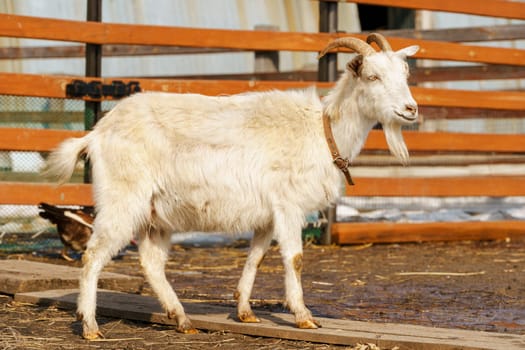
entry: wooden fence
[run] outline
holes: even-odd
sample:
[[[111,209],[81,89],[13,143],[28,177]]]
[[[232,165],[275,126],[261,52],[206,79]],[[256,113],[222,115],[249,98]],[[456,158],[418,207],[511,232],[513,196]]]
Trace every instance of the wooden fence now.
[[[0,14],[0,36],[43,39],[94,44],[116,48],[123,54],[145,54],[150,47],[165,47],[164,53],[185,53],[198,49],[213,52],[225,50],[258,51],[320,51],[329,40],[349,34],[337,33],[305,33],[262,31],[224,30],[85,22]],[[437,31],[404,31],[385,31],[394,49],[415,44],[421,47],[415,58],[479,63],[483,66],[417,69],[415,74],[419,81],[453,80],[458,72],[488,79],[525,76],[525,50],[461,44],[450,39],[451,32]],[[356,177],[356,186],[347,189],[347,194],[353,196],[525,196],[525,174],[500,176],[483,175],[477,176],[388,177]],[[525,223],[521,221],[500,221],[487,223],[435,223],[413,224],[369,223],[334,223],[329,227],[333,240],[339,244],[374,241],[412,241],[440,239],[499,238],[525,234]],[[425,88],[414,86],[412,92],[423,113],[430,118],[472,117],[481,115],[522,117],[525,109],[525,91],[469,91]],[[478,154],[525,155],[525,135],[462,134],[443,132],[429,132],[407,131],[404,136],[408,147],[413,155],[445,154]],[[236,80],[229,76],[230,80],[208,79],[138,79],[143,90],[200,93],[209,95],[230,94],[247,91],[300,88],[313,85],[324,91],[332,86],[330,82],[270,80]],[[0,185],[0,204],[36,204],[42,201],[58,204],[93,205],[90,184],[67,184],[60,187],[45,182],[22,182],[2,181]],[[454,1],[412,0],[356,1],[352,2],[475,14],[499,17],[525,19],[525,3],[508,1],[488,0],[478,1],[476,6],[468,6],[468,2]],[[79,77],[5,73],[0,71],[0,95],[66,98],[65,86]],[[0,150],[47,152],[65,138],[83,134],[83,132],[46,129],[0,128]],[[492,37],[481,30],[471,31],[479,41],[525,38],[525,25],[494,27]],[[381,131],[372,131],[364,149],[365,153],[386,152],[388,148]],[[25,52],[25,57],[43,54],[46,50],[23,48],[17,52]],[[7,48],[0,52],[7,57],[15,55],[17,51]],[[86,80],[111,81],[116,78],[86,77]],[[83,46],[64,49],[78,54]],[[125,50],[137,44],[145,50]],[[358,33],[351,36],[365,38],[367,33]]]

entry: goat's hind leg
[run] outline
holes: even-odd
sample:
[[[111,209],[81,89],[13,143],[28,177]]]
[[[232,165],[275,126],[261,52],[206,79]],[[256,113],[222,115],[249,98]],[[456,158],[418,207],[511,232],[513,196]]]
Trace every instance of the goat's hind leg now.
[[[165,264],[168,258],[170,243],[170,235],[164,231],[151,227],[145,232],[141,234],[139,245],[139,251],[141,264],[146,278],[152,287],[164,309],[167,311],[168,318],[175,318],[177,321],[177,331],[182,333],[191,334],[198,332],[192,325],[185,313],[183,307],[169,282],[167,281],[165,273]]]
[[[78,297],[77,318],[82,321],[82,336],[86,339],[92,340],[103,336],[98,327],[95,317],[97,284],[100,273],[103,268],[112,257],[123,247],[129,242],[132,237],[132,232],[130,228],[124,232],[118,230],[116,226],[110,225],[106,227],[102,226],[102,215],[99,214],[94,224],[94,233],[88,243],[88,246],[82,258],[84,264],[79,283],[80,292]]]
[[[251,243],[251,247],[236,291],[234,296],[238,303],[237,310],[237,316],[241,322],[250,323],[261,322],[256,316],[251,309],[249,302],[257,270],[257,269],[262,261],[267,250],[270,245],[272,237],[272,231],[259,229],[254,231],[254,236]]]

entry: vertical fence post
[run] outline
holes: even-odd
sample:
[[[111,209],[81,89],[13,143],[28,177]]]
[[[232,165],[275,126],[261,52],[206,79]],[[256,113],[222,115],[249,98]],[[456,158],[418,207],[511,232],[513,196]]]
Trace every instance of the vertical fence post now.
[[[319,32],[337,32],[338,28],[338,6],[337,2],[325,1],[319,1]],[[333,53],[329,53],[320,59],[318,67],[318,81],[335,81],[337,78],[337,54]],[[331,228],[332,224],[335,220],[336,213],[335,205],[326,209],[327,224],[325,229],[320,238],[320,243],[324,245],[331,245]]]
[[[274,73],[279,71],[279,51],[255,51],[255,62],[254,73]],[[279,31],[279,27],[274,25],[256,25],[254,29],[257,31]]]
[[[337,32],[338,22],[338,17],[337,13],[338,9],[338,3],[330,1],[320,1],[319,6],[319,32]],[[335,81],[337,78],[337,54],[333,53],[329,53],[320,59],[318,69],[318,81]]]
[[[85,75],[88,77],[101,77],[102,53],[102,45],[96,44],[86,43],[85,58]],[[85,105],[84,122],[86,130],[90,130],[101,117],[101,103],[97,101],[86,101]],[[87,0],[87,21],[101,22],[102,18],[102,0]],[[84,182],[89,183],[91,182],[91,168],[86,160],[84,175]]]

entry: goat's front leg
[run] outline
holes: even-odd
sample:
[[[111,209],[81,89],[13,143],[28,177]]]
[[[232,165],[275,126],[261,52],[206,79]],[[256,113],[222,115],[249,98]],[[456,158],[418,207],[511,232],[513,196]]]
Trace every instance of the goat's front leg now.
[[[301,276],[303,265],[302,234],[302,213],[298,212],[294,215],[291,213],[275,213],[274,220],[276,237],[279,243],[285,271],[285,279],[286,301],[291,312],[294,313],[297,327],[305,329],[314,329],[321,326],[319,322],[314,319],[310,311],[305,305],[303,296],[303,292],[301,282]]]
[[[272,237],[272,233],[270,229],[257,229],[254,233],[249,254],[246,262],[234,296],[238,303],[237,314],[240,321],[250,323],[260,322],[251,309],[249,302],[257,270],[264,257],[264,256],[270,245]]]

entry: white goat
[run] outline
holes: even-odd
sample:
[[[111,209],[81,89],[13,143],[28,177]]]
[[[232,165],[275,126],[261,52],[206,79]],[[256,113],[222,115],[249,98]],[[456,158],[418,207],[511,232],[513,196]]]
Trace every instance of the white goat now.
[[[381,35],[371,34],[366,42],[353,38],[342,38],[332,41],[321,54],[338,47],[348,47],[359,54],[347,64],[347,69],[328,96],[322,102],[313,88],[303,91],[273,91],[214,97],[193,94],[141,93],[125,99],[104,117],[87,136],[64,141],[48,158],[46,172],[64,183],[70,177],[79,158],[86,153],[92,164],[94,198],[97,208],[94,231],[84,255],[77,314],[82,321],[84,338],[93,339],[101,335],[95,319],[97,281],[101,269],[136,233],[139,237],[140,259],[145,275],[169,317],[176,318],[179,332],[195,332],[164,272],[172,232],[202,231],[239,233],[254,230],[254,235],[249,254],[235,294],[238,304],[238,318],[243,322],[260,322],[250,308],[249,300],[257,269],[273,238],[278,241],[284,264],[286,300],[299,328],[316,328],[320,326],[304,303],[301,283],[302,257],[301,229],[307,212],[324,209],[338,198],[342,176],[332,159],[323,131],[323,115],[330,119],[334,138],[343,156],[353,159],[360,151],[369,131],[377,121],[383,125],[390,150],[403,164],[408,161],[408,153],[401,134],[401,125],[412,123],[417,119],[417,106],[407,86],[408,66],[404,58],[415,53],[419,47],[413,46],[394,52]],[[383,51],[376,52],[370,44],[375,41]]]

